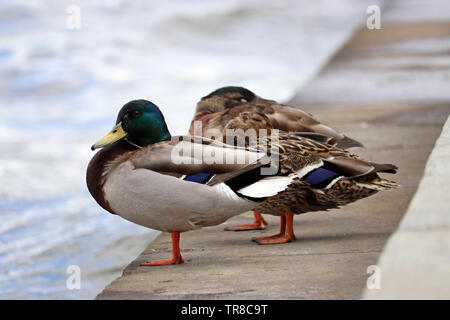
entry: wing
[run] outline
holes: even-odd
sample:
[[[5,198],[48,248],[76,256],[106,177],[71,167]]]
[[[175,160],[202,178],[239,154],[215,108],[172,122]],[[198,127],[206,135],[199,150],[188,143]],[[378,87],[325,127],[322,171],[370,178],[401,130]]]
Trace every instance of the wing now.
[[[195,175],[204,173],[215,174],[227,173],[231,177],[246,171],[254,169],[267,164],[269,160],[264,151],[252,150],[239,147],[235,147],[213,140],[202,137],[194,136],[176,136],[170,140],[150,145],[134,152],[129,159],[136,168],[143,168],[162,173],[176,176],[183,175]]]
[[[305,168],[305,167],[322,162],[339,170],[340,173],[347,177],[355,177],[377,172],[396,173],[397,167],[390,164],[379,164],[368,161],[343,149],[310,139],[304,137],[303,133],[289,133],[279,132],[278,135],[271,135],[255,141],[250,147],[262,151],[279,154],[281,169],[281,174],[289,174]]]
[[[209,186],[213,186],[224,183],[234,192],[268,176],[266,172],[262,169],[271,165],[271,158],[262,150],[258,151],[249,147],[235,147],[218,141],[196,136],[173,137],[171,141],[166,141],[150,145],[134,152],[127,160],[132,162],[135,168],[145,168],[163,174],[174,176],[187,181],[205,184]],[[284,184],[280,184],[279,180],[285,180],[285,177],[276,177],[276,171],[272,183],[266,184],[266,192],[249,196],[238,193],[237,194],[256,201],[263,201],[266,197],[276,194],[284,189]]]

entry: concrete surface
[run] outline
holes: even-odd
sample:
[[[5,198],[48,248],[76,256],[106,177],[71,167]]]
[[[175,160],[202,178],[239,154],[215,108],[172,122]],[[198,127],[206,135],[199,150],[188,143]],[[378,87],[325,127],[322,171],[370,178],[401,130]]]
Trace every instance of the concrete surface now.
[[[364,299],[450,299],[450,208],[448,202],[450,191],[450,118],[449,118],[428,160],[423,178],[405,216],[398,229],[389,240],[384,251],[377,264],[380,269],[380,284],[378,288],[367,289],[364,295]]]
[[[446,102],[449,100],[450,72],[450,1],[442,0],[419,1],[415,0],[396,0],[387,2],[381,14],[381,30],[365,30],[354,35],[342,50],[335,55],[333,62],[315,79],[307,87],[296,94],[292,101],[306,105],[319,103],[345,103],[349,104],[374,103],[389,101],[398,101],[416,103]]]
[[[438,71],[434,73],[436,56],[442,63],[438,69],[447,68],[448,51],[439,41],[450,36],[450,29],[431,21],[419,23],[427,26],[427,33],[418,32],[417,21],[413,17],[407,21],[383,26],[384,30],[362,30],[340,51],[317,77],[291,100],[290,104],[297,105],[314,114],[317,118],[365,144],[366,148],[353,150],[369,160],[397,164],[401,170],[395,176],[384,175],[402,184],[402,188],[388,192],[382,192],[337,210],[328,212],[308,213],[295,218],[296,242],[282,245],[260,246],[250,241],[251,237],[278,233],[278,218],[265,215],[270,224],[266,231],[234,232],[222,232],[223,226],[248,222],[252,216],[248,214],[231,219],[223,225],[186,233],[181,235],[181,247],[185,263],[181,265],[157,267],[139,267],[140,262],[170,257],[170,235],[162,234],[134,261],[124,270],[123,275],[114,281],[99,294],[97,299],[337,299],[360,299],[368,279],[367,267],[376,263],[388,238],[397,227],[415,192],[422,176],[425,164],[450,110],[450,91],[441,90],[441,82],[450,80]],[[417,75],[425,71],[430,82],[437,83],[435,100],[430,93],[420,95],[422,78]],[[403,65],[400,73],[392,73],[387,65]],[[382,39],[368,45],[367,38],[378,38],[382,34]],[[414,69],[415,59],[419,59],[423,67]],[[424,85],[430,91],[435,87]],[[397,6],[396,12],[403,12]],[[410,54],[414,60],[407,60]],[[400,50],[406,42],[407,47]]]

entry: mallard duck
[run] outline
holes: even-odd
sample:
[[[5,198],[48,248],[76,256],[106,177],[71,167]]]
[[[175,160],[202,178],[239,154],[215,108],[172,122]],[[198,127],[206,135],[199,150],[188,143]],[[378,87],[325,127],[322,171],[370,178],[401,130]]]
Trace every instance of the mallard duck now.
[[[247,191],[245,196],[238,191],[252,184],[262,177],[260,167],[267,165],[269,158],[266,154],[255,149],[230,146],[215,140],[200,137],[186,136],[172,137],[169,131],[162,112],[155,104],[145,100],[134,100],[124,105],[118,114],[116,124],[110,132],[91,147],[93,150],[101,148],[94,156],[88,165],[86,177],[89,192],[102,208],[127,220],[146,227],[172,233],[172,258],[142,264],[149,266],[183,263],[179,245],[180,233],[222,223],[231,217],[251,209],[269,196],[275,195],[284,188],[284,184],[280,186],[275,176],[266,193],[259,195]],[[225,161],[228,159],[239,159],[240,161]],[[282,181],[287,178],[279,177]]]
[[[332,128],[321,123],[310,114],[302,110],[278,103],[275,101],[262,98],[246,88],[234,86],[228,86],[217,89],[201,99],[197,104],[196,110],[190,126],[189,133],[203,136],[225,142],[227,130],[244,130],[252,129],[256,130],[263,129],[269,132],[273,129],[277,129],[287,132],[302,133],[303,137],[342,148],[363,147],[361,143],[338,132]],[[254,211],[254,222],[249,224],[225,227],[226,231],[260,230],[265,229],[266,222],[260,213]]]

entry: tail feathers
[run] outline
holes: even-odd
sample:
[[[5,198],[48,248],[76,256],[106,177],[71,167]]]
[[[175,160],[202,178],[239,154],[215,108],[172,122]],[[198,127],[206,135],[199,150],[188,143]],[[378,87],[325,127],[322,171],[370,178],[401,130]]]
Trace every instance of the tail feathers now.
[[[373,162],[369,163],[374,167],[374,171],[372,172],[382,172],[394,174],[397,172],[398,168],[398,167],[392,164],[382,164],[372,163]]]

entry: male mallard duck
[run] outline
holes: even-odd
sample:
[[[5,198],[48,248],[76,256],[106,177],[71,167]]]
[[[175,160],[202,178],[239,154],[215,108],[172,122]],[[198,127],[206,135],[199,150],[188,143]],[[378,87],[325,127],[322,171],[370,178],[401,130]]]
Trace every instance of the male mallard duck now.
[[[179,246],[180,232],[192,230],[219,224],[234,216],[253,208],[260,202],[286,188],[284,176],[272,176],[270,181],[264,181],[265,192],[259,193],[257,182],[264,177],[259,169],[268,163],[268,156],[254,149],[230,146],[215,140],[194,136],[171,137],[162,113],[156,105],[146,100],[135,100],[124,105],[118,115],[116,124],[109,134],[92,146],[92,150],[102,148],[90,161],[87,171],[87,186],[92,196],[105,210],[143,226],[162,231],[171,232],[173,257],[169,259],[149,262],[143,265],[179,264],[183,262]],[[242,195],[239,190],[256,185],[256,194],[248,190]],[[225,161],[228,159],[238,159],[242,161]]]
[[[200,135],[225,142],[227,129],[235,130],[262,129],[268,130],[277,129],[287,132],[301,133],[304,137],[342,148],[362,147],[362,144],[317,121],[312,115],[302,110],[278,103],[275,101],[261,98],[249,90],[242,87],[229,86],[217,89],[201,99],[198,103],[189,131],[190,135]],[[258,230],[265,229],[266,222],[260,213],[254,211],[254,223],[236,226],[229,226],[224,229],[230,231]]]

